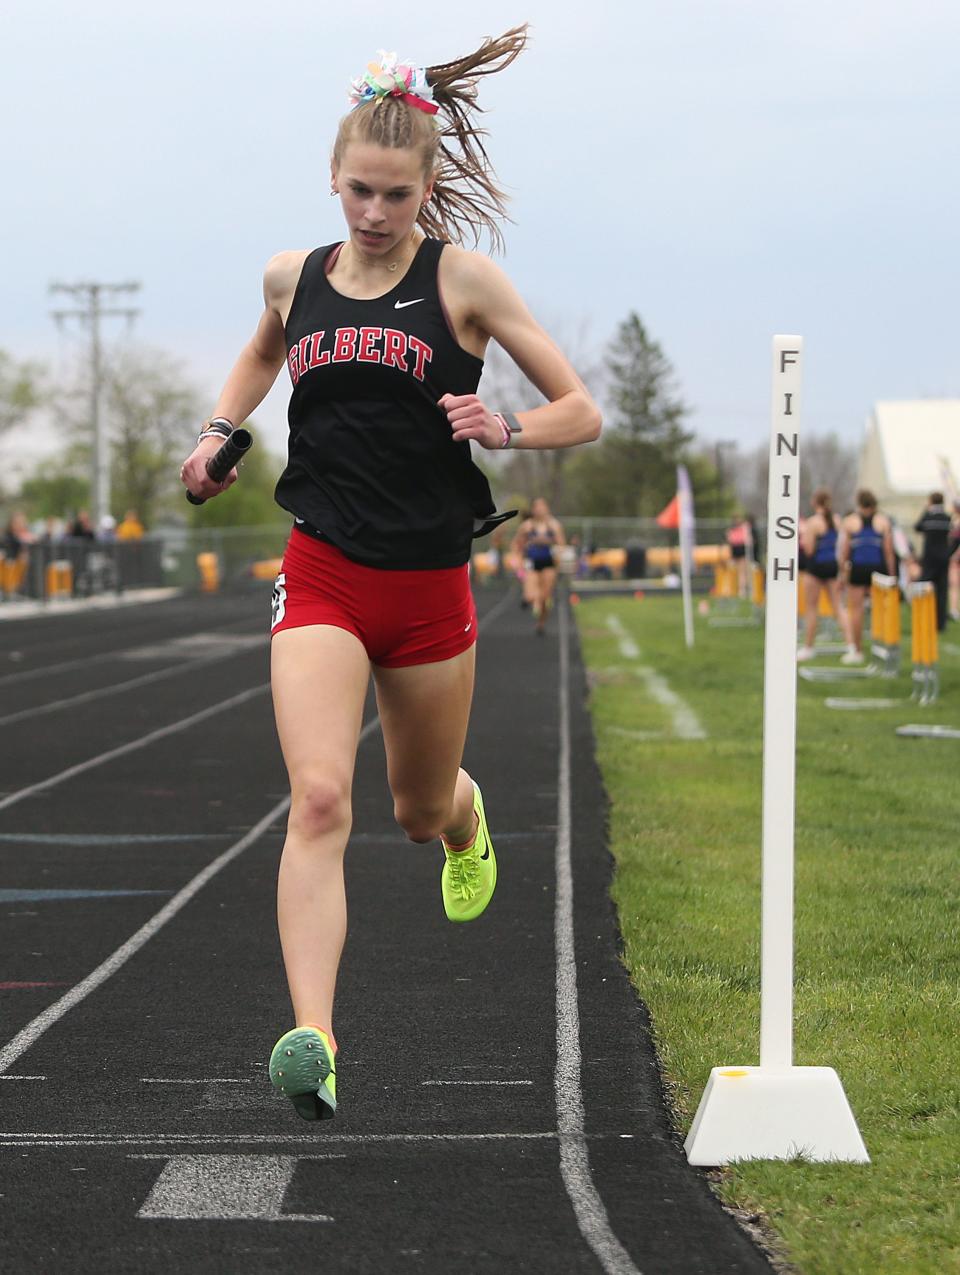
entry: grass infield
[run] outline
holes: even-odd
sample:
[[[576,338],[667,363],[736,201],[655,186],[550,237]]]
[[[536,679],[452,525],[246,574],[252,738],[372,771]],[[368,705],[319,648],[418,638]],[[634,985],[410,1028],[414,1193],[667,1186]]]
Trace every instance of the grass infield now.
[[[822,702],[829,696],[906,697],[909,693],[909,637],[905,639],[905,670],[898,679],[830,684],[799,683],[797,765],[795,1063],[836,1068],[872,1158],[870,1166],[749,1162],[715,1175],[722,1199],[764,1217],[781,1239],[786,1261],[806,1275],[922,1275],[960,1270],[960,742],[898,738],[893,728],[908,721],[960,725],[960,654],[948,630],[940,703],[923,710],[909,703],[870,712],[831,711]],[[686,1133],[712,1066],[758,1063],[762,628],[712,628],[698,616],[695,650],[684,647],[679,600],[594,598],[575,609],[589,675],[599,760],[611,802],[611,844],[616,863],[614,886],[630,975],[649,1010],[676,1127]],[[673,709],[653,699],[645,669],[653,669],[696,713],[707,738],[677,738]],[[640,654],[624,655],[610,619],[634,639]],[[817,664],[837,664],[837,656],[821,656]]]

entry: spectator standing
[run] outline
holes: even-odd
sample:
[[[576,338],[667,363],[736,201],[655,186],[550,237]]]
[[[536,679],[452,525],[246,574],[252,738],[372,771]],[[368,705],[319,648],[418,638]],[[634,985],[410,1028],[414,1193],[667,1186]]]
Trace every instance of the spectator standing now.
[[[938,631],[943,631],[947,621],[947,590],[950,558],[960,550],[960,544],[951,549],[952,518],[945,507],[943,494],[936,490],[930,496],[926,507],[915,525],[915,531],[923,535],[923,545],[921,557],[921,579],[934,583]]]
[[[116,526],[116,540],[121,541],[140,541],[145,533],[145,529],[139,518],[136,510],[130,509],[125,512],[123,520]]]

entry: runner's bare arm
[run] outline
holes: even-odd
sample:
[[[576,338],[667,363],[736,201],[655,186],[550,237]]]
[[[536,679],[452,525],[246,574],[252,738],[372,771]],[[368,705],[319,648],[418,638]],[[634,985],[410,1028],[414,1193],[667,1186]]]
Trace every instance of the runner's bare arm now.
[[[515,413],[523,431],[512,436],[512,448],[560,448],[595,440],[601,429],[601,412],[573,367],[532,315],[505,273],[488,258],[478,253],[455,251],[450,254],[450,267],[445,285],[460,313],[474,329],[497,341],[537,389],[549,400],[545,405]],[[499,426],[492,418],[492,411],[512,409],[509,403],[486,406],[475,395],[457,396],[446,395],[441,401],[454,428],[454,439],[474,438],[489,449],[499,447],[502,436]]]
[[[265,306],[256,330],[241,352],[217,400],[211,416],[225,418],[238,426],[246,421],[270,390],[285,359],[284,325],[281,316],[289,307],[305,254],[296,252],[277,254],[266,266],[263,285]],[[182,465],[180,478],[184,485],[195,495],[210,499],[231,485],[238,478],[235,468],[222,484],[213,483],[206,471],[207,460],[218,451],[224,440],[219,435],[213,434],[208,438],[201,439]]]

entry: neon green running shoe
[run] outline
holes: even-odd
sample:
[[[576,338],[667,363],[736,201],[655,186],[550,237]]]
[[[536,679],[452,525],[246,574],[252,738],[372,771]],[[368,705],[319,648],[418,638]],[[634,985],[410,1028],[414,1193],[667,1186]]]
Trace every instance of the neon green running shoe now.
[[[299,1116],[308,1120],[332,1119],[336,1110],[336,1081],[335,1056],[326,1033],[314,1027],[304,1026],[289,1031],[278,1040],[272,1051],[269,1066],[270,1080],[277,1089],[291,1100]]]
[[[480,788],[474,782],[474,809],[478,819],[477,833],[473,845],[467,850],[456,852],[444,847],[446,859],[443,869],[441,883],[444,906],[447,918],[455,922],[465,922],[475,919],[484,911],[493,896],[497,879],[497,865],[493,847],[486,821]]]

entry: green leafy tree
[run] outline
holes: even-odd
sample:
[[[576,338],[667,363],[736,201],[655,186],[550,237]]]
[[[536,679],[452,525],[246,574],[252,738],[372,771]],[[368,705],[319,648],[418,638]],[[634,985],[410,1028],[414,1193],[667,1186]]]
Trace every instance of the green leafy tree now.
[[[54,462],[46,461],[22,482],[19,499],[29,517],[33,519],[54,517],[65,520],[71,517],[81,508],[89,507],[90,489],[87,458],[71,452],[66,457]]]
[[[648,516],[657,513],[675,493],[676,467],[694,436],[683,427],[689,409],[678,396],[673,368],[659,344],[651,338],[637,313],[631,313],[618,329],[607,353],[608,388],[604,432],[598,444],[577,453],[567,469],[568,504],[587,516]]]

